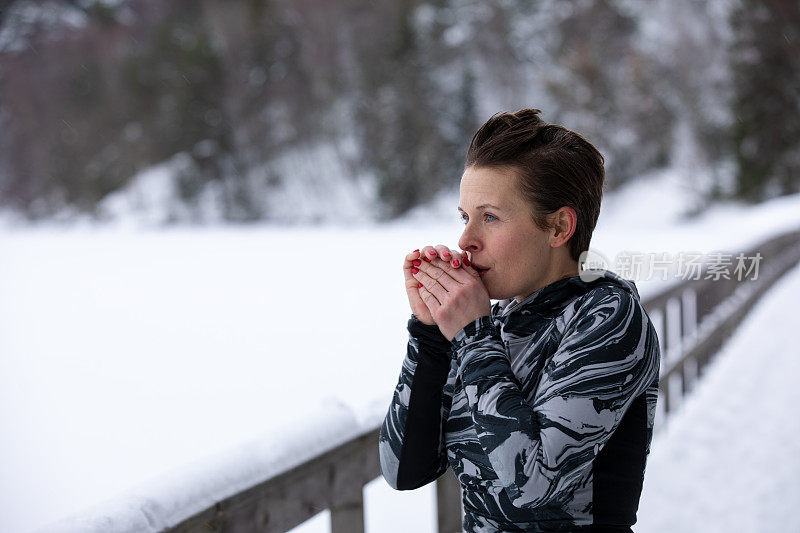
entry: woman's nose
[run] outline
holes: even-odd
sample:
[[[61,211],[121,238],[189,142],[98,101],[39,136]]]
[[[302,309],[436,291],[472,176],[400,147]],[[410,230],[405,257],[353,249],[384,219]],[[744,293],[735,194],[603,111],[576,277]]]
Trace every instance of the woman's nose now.
[[[474,235],[474,234],[469,227],[466,227],[463,232],[458,242],[460,248],[465,251],[473,252],[479,250],[479,242]]]

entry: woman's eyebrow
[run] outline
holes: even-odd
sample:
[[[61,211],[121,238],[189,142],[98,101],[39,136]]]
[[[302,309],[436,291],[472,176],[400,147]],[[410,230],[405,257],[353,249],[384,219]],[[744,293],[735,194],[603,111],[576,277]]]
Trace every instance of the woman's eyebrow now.
[[[478,206],[475,208],[478,209],[490,208],[503,211],[503,209],[495,205],[486,203]],[[464,211],[460,206],[456,209],[458,209],[458,211],[464,212]]]

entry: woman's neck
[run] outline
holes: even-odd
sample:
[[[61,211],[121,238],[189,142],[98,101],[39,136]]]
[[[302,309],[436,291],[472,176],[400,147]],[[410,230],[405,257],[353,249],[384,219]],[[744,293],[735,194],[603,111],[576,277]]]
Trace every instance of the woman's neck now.
[[[567,278],[577,276],[579,275],[579,271],[578,262],[570,258],[557,265],[553,265],[551,272],[536,289],[523,296],[518,296],[514,298],[518,303],[523,300],[535,292],[557,281]]]

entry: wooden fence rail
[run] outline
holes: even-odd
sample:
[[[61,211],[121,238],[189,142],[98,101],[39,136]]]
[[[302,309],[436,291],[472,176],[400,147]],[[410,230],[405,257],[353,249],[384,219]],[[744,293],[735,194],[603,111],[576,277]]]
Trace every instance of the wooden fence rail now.
[[[657,328],[662,350],[660,381],[659,408],[665,415],[676,408],[681,397],[689,392],[712,357],[730,337],[752,307],[781,276],[800,261],[800,229],[766,241],[745,253],[748,258],[761,254],[757,277],[752,273],[740,280],[733,276],[716,278],[709,274],[712,265],[705,264],[697,280],[685,280],[644,301],[644,306]],[[230,497],[168,529],[168,532],[283,533],[305,521],[324,509],[330,509],[332,533],[360,533],[364,532],[363,486],[380,475],[378,452],[379,426],[290,470]],[[459,483],[449,468],[436,482],[439,533],[461,532],[461,495]]]

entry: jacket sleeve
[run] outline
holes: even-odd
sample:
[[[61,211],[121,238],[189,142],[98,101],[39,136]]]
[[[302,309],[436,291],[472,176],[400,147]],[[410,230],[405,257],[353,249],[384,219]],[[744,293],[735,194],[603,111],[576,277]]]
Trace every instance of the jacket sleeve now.
[[[481,317],[458,332],[453,340],[458,367],[480,444],[498,478],[514,505],[521,507],[536,507],[550,502],[566,500],[585,480],[594,459],[614,432],[631,403],[658,377],[660,357],[656,333],[640,303],[627,292],[605,287],[593,290],[568,319],[561,342],[550,360],[546,361],[530,405],[522,395],[520,385],[510,366],[507,350],[490,316]]]
[[[381,427],[379,442],[380,463],[382,475],[393,489],[408,490],[423,486],[437,478],[445,472],[448,464],[444,440],[444,425],[450,410],[452,395],[444,390],[453,359],[452,354],[452,343],[443,336],[438,327],[421,323],[413,314],[408,323],[409,338],[406,355],[390,406]]]

